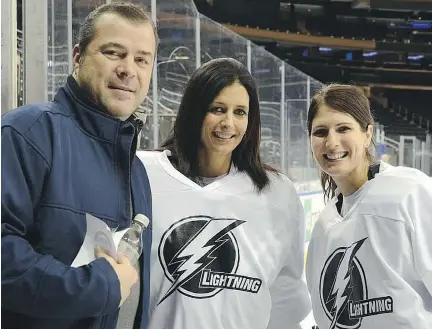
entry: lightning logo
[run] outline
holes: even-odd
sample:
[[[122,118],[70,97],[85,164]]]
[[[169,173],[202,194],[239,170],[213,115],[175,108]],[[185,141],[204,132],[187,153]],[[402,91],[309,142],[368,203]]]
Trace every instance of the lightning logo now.
[[[233,237],[231,231],[235,228],[244,223],[246,221],[234,219],[218,219],[207,217],[190,217],[192,218],[183,219],[172,228],[166,232],[162,239],[159,249],[159,257],[166,274],[172,282],[171,286],[160,300],[158,306],[175,291],[194,279],[199,278],[198,274],[207,269],[219,256],[218,250],[225,245],[229,240],[232,246]],[[176,253],[171,253],[171,258],[167,260],[167,252],[162,250],[173,250],[165,247],[176,242],[174,236],[177,236],[177,242],[180,246],[174,249]],[[178,241],[178,236],[181,232],[183,240]]]
[[[366,237],[353,243],[351,246],[336,248],[327,259],[321,272],[319,285],[320,301],[326,316],[330,322],[328,328],[355,329],[363,327],[362,323],[364,319],[377,315],[393,313],[393,297],[387,295],[375,297],[369,297],[368,289],[368,285],[364,268],[357,256],[359,249],[365,246]],[[369,323],[364,327],[368,327],[374,323]],[[373,260],[373,255],[368,257]],[[320,318],[317,314],[316,318]]]
[[[353,259],[355,255],[364,242],[368,238],[365,238],[356,242],[346,249],[344,253],[338,266],[336,277],[331,290],[331,296],[330,294],[326,302],[327,304],[333,300],[335,301],[331,310],[331,314],[333,314],[333,319],[330,328],[334,329],[341,312],[345,307],[350,296],[352,292],[351,278],[351,274],[353,267]]]

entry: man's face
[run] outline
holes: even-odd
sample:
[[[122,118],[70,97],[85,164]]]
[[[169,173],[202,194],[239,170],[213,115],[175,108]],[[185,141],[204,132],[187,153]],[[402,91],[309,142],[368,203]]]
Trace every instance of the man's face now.
[[[104,106],[112,116],[124,120],[128,118],[138,107],[142,103],[148,92],[156,48],[156,43],[152,25],[148,23],[132,23],[115,14],[107,13],[99,17],[95,23],[93,39],[89,44],[84,54],[79,54],[79,47],[75,45],[73,61],[75,75],[79,85],[91,94],[95,102]]]

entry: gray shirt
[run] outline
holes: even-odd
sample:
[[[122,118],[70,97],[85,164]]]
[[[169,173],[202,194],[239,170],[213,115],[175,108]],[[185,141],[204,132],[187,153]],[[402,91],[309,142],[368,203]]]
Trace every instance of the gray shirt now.
[[[357,190],[357,191],[352,194],[348,196],[344,196],[343,199],[341,214],[343,218],[357,202],[362,196],[366,185],[365,183],[364,185]]]

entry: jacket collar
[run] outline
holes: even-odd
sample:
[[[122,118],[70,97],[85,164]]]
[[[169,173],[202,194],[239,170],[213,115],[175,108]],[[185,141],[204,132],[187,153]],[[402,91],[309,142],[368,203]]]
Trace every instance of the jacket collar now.
[[[60,88],[53,101],[67,108],[80,127],[92,136],[110,142],[115,142],[118,134],[138,134],[142,128],[143,122],[134,115],[123,121],[110,115],[104,107],[93,102],[88,92],[84,89],[80,87],[73,76],[69,74],[66,84]]]

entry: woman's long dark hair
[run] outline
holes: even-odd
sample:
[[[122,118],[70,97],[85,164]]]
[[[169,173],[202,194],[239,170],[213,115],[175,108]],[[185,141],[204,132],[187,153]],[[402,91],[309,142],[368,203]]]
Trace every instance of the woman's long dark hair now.
[[[355,86],[338,84],[331,84],[317,92],[312,99],[308,112],[307,126],[308,128],[309,137],[311,136],[312,126],[312,122],[316,115],[318,110],[322,105],[326,105],[331,108],[342,113],[350,114],[359,124],[363,131],[366,132],[369,125],[374,125],[374,121],[370,106],[370,103],[363,90]],[[335,181],[326,173],[321,170],[321,184],[324,191],[324,196],[326,200],[330,199],[335,196],[335,191],[337,187]],[[367,148],[366,153],[367,161],[371,164],[375,160]],[[375,146],[373,139],[371,143]]]
[[[232,154],[232,161],[239,171],[245,171],[250,177],[258,191],[262,191],[269,182],[268,171],[279,172],[262,162],[260,156],[260,145],[261,129],[258,93],[255,83],[250,73],[239,61],[229,58],[219,58],[206,63],[195,71],[187,84],[177,115],[174,126],[167,139],[163,142],[162,148],[172,151],[174,165],[181,173],[195,180],[199,176],[198,153],[201,143],[201,133],[203,122],[216,96],[226,87],[238,82],[247,90],[250,99],[249,103],[248,126],[244,137]]]

